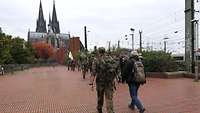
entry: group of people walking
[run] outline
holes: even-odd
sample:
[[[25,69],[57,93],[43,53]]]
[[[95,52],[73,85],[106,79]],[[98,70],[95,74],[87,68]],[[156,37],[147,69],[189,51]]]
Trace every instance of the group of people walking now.
[[[106,53],[105,48],[101,47],[97,50],[97,51],[95,55],[90,62],[90,66],[86,67],[84,66],[86,59],[85,60],[83,59],[81,64],[82,64],[83,79],[85,79],[86,72],[90,69],[91,76],[90,77],[90,84],[89,84],[93,89],[95,82],[96,84],[97,100],[97,109],[98,113],[103,113],[102,109],[103,107],[104,100],[104,96],[105,96],[105,100],[107,113],[114,113],[113,102],[113,94],[116,87],[115,88],[115,83],[116,81],[128,84],[131,101],[128,105],[129,109],[136,110],[135,105],[139,111],[139,113],[144,113],[145,109],[142,103],[138,97],[138,92],[140,85],[146,83],[146,80],[144,74],[144,67],[137,51],[132,51],[129,56],[125,55],[120,57],[115,55],[113,55]],[[89,61],[88,58],[87,61]]]

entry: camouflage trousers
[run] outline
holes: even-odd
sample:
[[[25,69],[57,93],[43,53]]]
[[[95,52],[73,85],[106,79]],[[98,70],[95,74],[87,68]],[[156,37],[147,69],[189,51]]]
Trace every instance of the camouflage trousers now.
[[[113,108],[113,85],[111,84],[107,85],[109,84],[98,83],[96,84],[97,96],[97,100],[98,98],[97,103],[97,109],[102,109],[104,101],[104,94],[105,96],[106,105],[107,113],[114,113]]]

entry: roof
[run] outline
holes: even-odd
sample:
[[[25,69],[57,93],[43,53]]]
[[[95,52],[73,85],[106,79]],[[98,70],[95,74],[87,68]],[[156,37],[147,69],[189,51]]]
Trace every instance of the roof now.
[[[48,37],[49,34],[50,36],[55,34],[49,33],[51,34],[46,33],[34,32],[29,32],[29,38],[32,39],[36,39]],[[57,39],[58,38],[65,39],[69,39],[70,35],[71,34],[61,33],[60,34],[56,34]]]
[[[70,37],[70,34],[62,33],[58,34],[56,34],[58,38],[67,39],[71,38]]]
[[[47,37],[47,33],[33,32],[29,32],[29,38],[34,38],[35,39]]]

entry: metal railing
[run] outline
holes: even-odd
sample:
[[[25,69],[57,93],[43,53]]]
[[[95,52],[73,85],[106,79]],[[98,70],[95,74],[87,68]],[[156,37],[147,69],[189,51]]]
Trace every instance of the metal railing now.
[[[55,66],[59,64],[56,63],[38,63],[34,64],[5,64],[0,66],[3,67],[3,72],[1,69],[0,71],[0,75],[4,75],[4,73],[14,73],[16,71],[23,71],[23,70],[35,67],[51,66]]]

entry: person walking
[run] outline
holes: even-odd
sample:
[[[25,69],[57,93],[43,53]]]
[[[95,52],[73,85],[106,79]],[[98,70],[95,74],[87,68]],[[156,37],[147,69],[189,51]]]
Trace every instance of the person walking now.
[[[91,84],[93,88],[93,83],[96,77],[96,82],[97,100],[97,109],[98,113],[103,113],[102,110],[103,105],[104,101],[104,95],[105,97],[107,113],[114,113],[113,106],[113,100],[114,84],[114,80],[116,76],[115,71],[116,66],[115,62],[112,58],[111,56],[105,54],[105,48],[100,47],[98,50],[98,54],[96,59],[93,61],[92,66],[92,73],[90,86]]]
[[[139,110],[139,113],[144,113],[145,111],[145,109],[142,103],[138,97],[138,91],[141,84],[141,83],[138,82],[136,78],[137,78],[136,75],[136,71],[137,71],[136,69],[135,62],[140,62],[141,64],[141,61],[139,59],[139,55],[137,51],[132,51],[130,55],[130,57],[127,63],[126,64],[126,73],[124,75],[125,80],[128,85],[131,99],[131,103],[127,106],[131,109],[133,110],[135,109],[135,105]]]
[[[82,65],[82,71],[83,79],[85,79],[86,74],[88,71],[88,61],[87,56],[84,60],[83,58]]]

